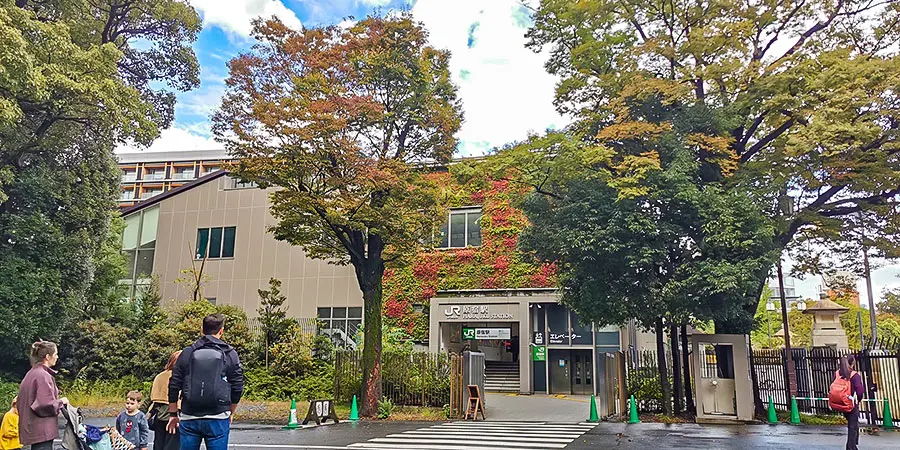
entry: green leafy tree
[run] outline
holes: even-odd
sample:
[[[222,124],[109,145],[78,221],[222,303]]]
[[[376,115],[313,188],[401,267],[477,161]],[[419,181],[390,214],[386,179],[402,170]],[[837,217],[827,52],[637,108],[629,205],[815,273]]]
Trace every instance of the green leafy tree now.
[[[0,4],[0,113],[0,313],[9,319],[0,326],[0,360],[5,368],[24,364],[26,347],[36,339],[57,339],[74,316],[94,308],[87,296],[106,297],[97,303],[108,309],[113,294],[107,281],[116,271],[108,240],[111,216],[119,190],[119,175],[112,151],[120,143],[148,144],[168,122],[165,111],[173,97],[156,89],[181,75],[154,71],[132,72],[130,68],[168,66],[177,73],[196,74],[188,62],[194,58],[189,46],[199,30],[199,19],[187,3],[165,0],[129,2],[127,7],[109,7],[106,16],[98,3],[62,0],[42,2],[2,0]],[[193,87],[188,74],[186,83],[176,82],[175,90]],[[151,53],[161,45],[169,48],[155,54]]]
[[[899,316],[900,316],[900,292],[896,289],[888,290],[884,290],[882,296],[884,300],[877,305],[878,312]]]
[[[213,119],[215,135],[239,161],[234,172],[243,179],[257,182],[263,188],[275,188],[271,196],[271,211],[278,223],[271,228],[276,238],[302,247],[309,256],[353,266],[364,302],[364,329],[362,415],[374,416],[381,395],[382,311],[382,281],[386,264],[413,255],[424,240],[429,239],[440,212],[437,202],[437,187],[426,179],[420,165],[447,163],[457,143],[452,135],[459,129],[461,114],[455,86],[450,82],[448,53],[429,47],[425,30],[406,13],[389,18],[369,17],[350,27],[316,27],[293,31],[278,21],[256,22],[254,36],[259,42],[252,51],[231,61],[226,94]]]
[[[696,3],[674,4],[664,0],[588,0],[582,1],[542,0],[528,34],[530,48],[550,51],[547,70],[562,79],[557,86],[555,106],[576,118],[572,128],[590,140],[599,131],[622,120],[621,112],[635,96],[659,92],[677,104],[707,107],[726,142],[721,155],[736,166],[732,182],[759,199],[761,212],[776,221],[775,244],[782,249],[803,233],[823,234],[822,228],[839,229],[856,214],[864,210],[890,221],[898,214],[894,205],[900,189],[900,164],[898,140],[900,106],[895,88],[900,62],[895,44],[900,32],[900,3],[871,0],[813,1],[786,3],[780,1]],[[768,273],[757,273],[757,295],[745,307],[751,316]],[[721,331],[748,332],[747,322],[722,323]],[[721,172],[701,170],[702,182],[723,181]]]
[[[269,279],[269,290],[258,289],[258,294],[260,298],[260,306],[257,311],[262,330],[264,350],[264,358],[266,366],[269,367],[269,352],[271,347],[290,338],[290,334],[293,326],[296,322],[292,319],[287,317],[287,312],[283,306],[288,299],[280,293],[281,281],[274,278]]]

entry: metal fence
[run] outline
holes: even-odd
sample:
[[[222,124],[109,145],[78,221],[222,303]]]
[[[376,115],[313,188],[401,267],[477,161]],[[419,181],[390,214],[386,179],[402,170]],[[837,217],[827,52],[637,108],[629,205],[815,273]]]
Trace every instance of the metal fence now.
[[[883,402],[887,400],[894,405],[900,405],[900,350],[867,349],[862,351],[838,351],[828,348],[816,348],[810,349],[792,349],[791,356],[794,362],[797,385],[797,397],[804,399],[797,402],[799,411],[814,414],[838,414],[829,408],[827,401],[821,400],[806,400],[806,398],[820,399],[827,397],[841,357],[854,353],[858,359],[857,368],[867,392],[867,400],[861,408],[862,416],[870,423],[878,423],[882,420]],[[787,387],[787,353],[783,348],[774,350],[753,350],[754,365],[761,399],[766,404],[770,397],[777,409],[787,410],[789,406]]]
[[[382,354],[382,395],[392,401],[395,405],[406,406],[425,406],[440,407],[450,404],[451,366],[451,358],[449,354],[442,354],[418,352],[406,353],[386,353]],[[360,396],[363,380],[362,353],[353,351],[341,351],[334,354],[334,396],[337,401],[349,401],[353,395]]]

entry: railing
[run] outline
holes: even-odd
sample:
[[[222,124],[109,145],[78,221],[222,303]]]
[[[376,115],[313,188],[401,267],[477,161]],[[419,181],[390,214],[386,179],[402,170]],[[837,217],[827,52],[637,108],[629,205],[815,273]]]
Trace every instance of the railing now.
[[[410,406],[425,406],[440,407],[450,404],[451,378],[451,355],[419,352],[407,353],[393,353],[385,352],[382,356],[382,396],[389,398],[395,405]],[[334,396],[337,401],[349,401],[353,395],[360,395],[363,381],[363,364],[361,352],[338,351],[334,356]]]

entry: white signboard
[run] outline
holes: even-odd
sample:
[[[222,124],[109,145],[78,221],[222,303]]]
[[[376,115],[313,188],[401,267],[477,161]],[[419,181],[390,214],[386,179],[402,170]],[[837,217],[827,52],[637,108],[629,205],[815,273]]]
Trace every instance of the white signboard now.
[[[475,328],[475,339],[501,339],[506,340],[511,339],[511,329],[507,328]]]

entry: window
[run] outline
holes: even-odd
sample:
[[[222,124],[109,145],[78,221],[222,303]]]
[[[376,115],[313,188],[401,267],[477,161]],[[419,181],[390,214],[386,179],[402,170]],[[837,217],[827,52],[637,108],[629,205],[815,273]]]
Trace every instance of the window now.
[[[217,166],[212,166],[204,165],[201,174],[201,176],[205,176],[217,171],[221,168]]]
[[[132,170],[126,169],[122,171],[121,180],[124,182],[132,182],[136,181],[137,174],[137,170]]]
[[[351,346],[355,346],[355,339],[362,326],[362,307],[336,307],[332,308],[326,307],[317,309],[317,317],[320,323],[320,333],[331,336],[336,345],[344,347]]]
[[[155,252],[155,245],[157,237],[157,228],[159,217],[159,207],[151,207],[125,217],[126,227],[123,235],[122,248],[127,264],[127,279],[120,280],[120,283],[128,286],[128,298],[137,298],[141,290],[148,285],[152,274]]]
[[[140,198],[143,200],[144,199],[148,199],[159,194],[163,192],[163,188],[145,188],[141,194]]]
[[[189,180],[194,178],[194,174],[195,172],[193,167],[175,167],[172,178],[180,180]]]
[[[204,228],[198,229],[196,252],[195,259],[212,258],[234,258],[234,244],[236,231],[236,227],[217,227],[215,228]]]
[[[165,168],[156,168],[154,169],[146,169],[145,173],[144,180],[161,180],[165,179]]]
[[[133,189],[128,189],[130,190],[125,190],[121,192],[120,200],[126,201],[135,199],[135,193]]]
[[[247,189],[254,188],[258,187],[255,182],[249,181],[244,182],[239,179],[235,178],[230,178],[231,182],[231,189]]]
[[[480,220],[482,216],[482,210],[479,206],[478,208],[453,209],[448,214],[447,220],[443,225],[440,231],[441,237],[441,241],[440,248],[462,248],[481,245],[481,233]]]

